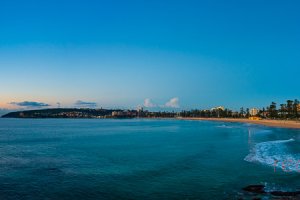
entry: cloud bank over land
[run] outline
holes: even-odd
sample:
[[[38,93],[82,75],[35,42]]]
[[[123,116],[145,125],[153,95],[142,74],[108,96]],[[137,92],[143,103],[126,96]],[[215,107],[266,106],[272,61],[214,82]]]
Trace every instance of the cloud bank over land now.
[[[179,104],[179,98],[177,97],[175,97],[169,100],[169,101],[165,103],[165,107],[170,108],[179,108],[180,107]]]
[[[172,98],[164,104],[163,105],[159,105],[153,102],[150,98],[146,98],[144,101],[143,106],[146,108],[157,108],[155,109],[162,108],[160,109],[167,108],[180,108],[179,102],[179,98],[177,97],[173,97],[175,98]]]
[[[24,101],[22,102],[11,102],[8,104],[15,105],[20,107],[29,108],[38,108],[47,107],[51,105],[46,103],[41,102],[29,101]]]
[[[93,102],[87,102],[79,100],[75,102],[75,106],[77,107],[88,108],[93,108],[97,107],[97,103]]]
[[[150,98],[146,98],[144,101],[144,102],[143,106],[147,108],[153,108],[158,106],[154,103],[152,101]]]

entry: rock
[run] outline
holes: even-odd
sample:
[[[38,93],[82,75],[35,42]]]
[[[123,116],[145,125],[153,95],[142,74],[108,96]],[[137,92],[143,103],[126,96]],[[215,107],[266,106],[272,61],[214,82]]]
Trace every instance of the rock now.
[[[270,193],[274,196],[295,196],[300,195],[300,191],[290,192],[277,191],[273,191]]]
[[[245,191],[249,192],[263,194],[261,193],[266,193],[264,190],[265,186],[263,185],[250,185],[242,189]]]

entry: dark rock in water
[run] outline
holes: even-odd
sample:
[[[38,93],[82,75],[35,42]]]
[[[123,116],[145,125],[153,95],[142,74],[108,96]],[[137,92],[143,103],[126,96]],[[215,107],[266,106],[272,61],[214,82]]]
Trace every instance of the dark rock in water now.
[[[290,192],[282,191],[277,191],[267,192],[263,189],[265,189],[265,186],[263,185],[250,185],[242,189],[245,191],[258,194],[265,194],[269,195],[270,194],[277,197],[281,199],[283,198],[286,199],[286,198],[290,199],[290,198],[294,199],[295,197],[300,200],[300,191],[294,191]],[[254,197],[253,200],[257,200],[262,199],[259,197]]]
[[[263,193],[267,193],[264,191],[265,186],[263,185],[250,185],[248,186],[243,188],[244,191],[255,193],[261,193],[259,194]]]
[[[53,167],[49,168],[47,168],[47,170],[52,171],[58,171],[60,169]]]
[[[263,194],[261,193],[266,193],[264,190],[265,186],[263,185],[250,185],[242,189],[245,191],[249,192]]]
[[[290,192],[277,191],[273,191],[270,193],[274,196],[295,196],[300,195],[300,191]]]
[[[43,169],[45,170],[49,173],[60,173],[64,172],[60,169],[55,167],[51,167]]]

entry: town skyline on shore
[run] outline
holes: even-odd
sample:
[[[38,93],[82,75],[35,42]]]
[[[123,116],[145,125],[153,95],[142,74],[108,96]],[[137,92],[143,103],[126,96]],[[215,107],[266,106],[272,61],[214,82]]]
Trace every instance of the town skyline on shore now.
[[[182,109],[179,105],[179,101],[177,98],[173,98],[164,105],[156,105],[148,99],[145,99],[144,104],[140,105],[135,108],[106,108],[98,107],[95,103],[78,101],[74,104],[78,107],[62,107],[58,103],[56,108],[52,107],[48,104],[37,102],[29,102],[27,101],[18,103],[16,102],[12,103],[25,108],[20,110],[10,110],[0,109],[0,116],[9,115],[15,113],[29,113],[33,112],[32,116],[36,115],[33,113],[45,112],[48,117],[52,118],[56,116],[62,117],[89,118],[98,118],[97,112],[102,113],[100,118],[113,118],[117,116],[125,117],[142,117],[141,113],[150,113],[150,116],[144,115],[144,117],[176,117],[180,116],[187,117],[211,117],[240,118],[259,117],[273,119],[299,119],[300,115],[300,103],[298,99],[292,100],[287,100],[278,104],[276,102],[272,101],[269,105],[261,107],[242,107],[238,109],[233,109],[223,106],[219,106],[208,108],[204,108]],[[72,113],[69,115],[65,115],[65,110]],[[55,116],[47,114],[49,113],[55,112]],[[103,117],[103,111],[105,111],[105,117]],[[114,112],[120,113],[114,115]],[[64,114],[56,115],[59,113],[63,113]],[[45,117],[43,113],[43,118]]]

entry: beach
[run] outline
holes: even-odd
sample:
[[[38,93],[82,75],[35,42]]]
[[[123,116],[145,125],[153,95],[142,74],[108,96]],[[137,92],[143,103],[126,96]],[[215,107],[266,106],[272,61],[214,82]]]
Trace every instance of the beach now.
[[[268,120],[264,119],[260,120],[254,120],[238,118],[179,118],[181,119],[196,120],[215,121],[232,122],[236,122],[247,123],[256,124],[274,127],[289,128],[293,128],[300,129],[300,121],[290,120]]]

